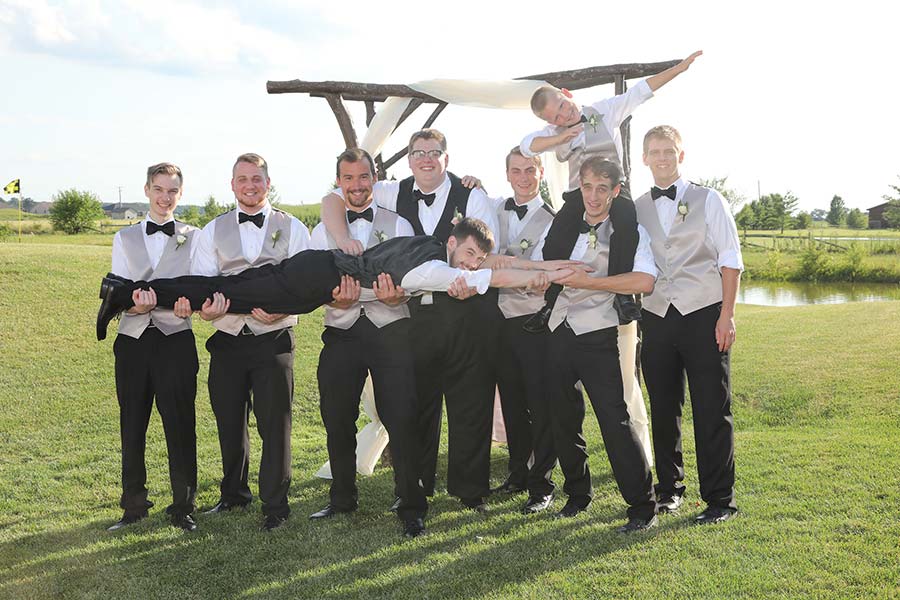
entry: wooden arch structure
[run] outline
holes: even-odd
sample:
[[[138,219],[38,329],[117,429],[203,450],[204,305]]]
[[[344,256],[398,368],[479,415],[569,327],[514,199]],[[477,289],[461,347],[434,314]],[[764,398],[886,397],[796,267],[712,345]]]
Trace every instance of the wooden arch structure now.
[[[384,102],[390,96],[413,98],[398,122],[395,130],[420,107],[427,104],[436,105],[421,127],[430,127],[447,105],[443,100],[417,91],[403,84],[384,84],[331,81],[314,82],[298,80],[285,81],[267,81],[267,92],[271,94],[294,93],[305,93],[312,97],[320,97],[325,99],[334,113],[346,146],[350,149],[359,145],[358,137],[344,101],[359,101],[365,104],[367,127],[376,114],[375,102]],[[524,76],[515,79],[545,81],[557,87],[577,90],[614,82],[616,95],[624,93],[627,88],[627,80],[651,76],[680,63],[678,59],[664,62],[648,63],[634,63],[592,67]],[[379,178],[384,179],[389,168],[406,155],[408,149],[404,146],[401,150],[386,158],[379,154],[375,157]],[[623,169],[627,178],[630,174],[630,118],[621,125],[624,156]]]

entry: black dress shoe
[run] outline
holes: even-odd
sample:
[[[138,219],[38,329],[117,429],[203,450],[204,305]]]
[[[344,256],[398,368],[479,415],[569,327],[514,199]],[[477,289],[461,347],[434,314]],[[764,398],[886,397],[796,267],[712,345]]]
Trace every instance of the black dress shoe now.
[[[407,519],[404,522],[404,531],[403,535],[408,538],[412,538],[417,537],[426,533],[423,519],[418,517],[417,518]]]
[[[619,533],[625,534],[648,529],[658,526],[658,519],[656,515],[653,515],[651,519],[646,519],[634,517],[629,519],[627,523],[616,530]]]
[[[522,327],[524,331],[531,333],[539,333],[546,330],[548,325],[553,308],[553,305],[545,304],[540,310],[525,321]]]
[[[480,496],[475,498],[460,498],[461,503],[468,509],[472,510],[480,514],[486,514],[488,511],[488,507]]]
[[[635,300],[633,295],[627,295],[617,294],[614,299],[614,307],[618,315],[620,325],[625,325],[633,321],[641,321],[641,310],[639,305]]]
[[[181,515],[173,514],[170,518],[171,524],[175,527],[179,528],[187,532],[192,532],[197,529],[197,525],[192,515],[191,514]]]
[[[288,517],[284,516],[268,515],[265,519],[261,528],[265,531],[270,531],[279,527],[283,525],[286,521]]]
[[[402,502],[402,499],[398,496],[389,508],[389,512],[397,512]]]
[[[546,510],[550,505],[554,498],[553,494],[542,496],[530,496],[528,500],[523,507],[522,512],[524,514],[534,514]]]
[[[337,514],[341,514],[353,512],[356,509],[350,510],[341,510],[336,508],[329,504],[321,510],[316,512],[309,515],[309,519],[312,520],[330,518]]]
[[[683,495],[663,494],[657,499],[658,512],[662,514],[665,513],[673,513],[677,512],[683,503]]]
[[[723,522],[732,518],[737,513],[737,509],[726,508],[715,506],[708,506],[701,514],[696,517],[695,523],[700,525],[707,524],[714,524]]]
[[[207,510],[203,511],[203,514],[218,514],[238,509],[242,510],[246,509],[249,503],[233,503],[225,501],[219,501],[215,506]]]
[[[517,494],[528,490],[527,488],[510,481],[508,478],[502,484],[490,490],[490,494]]]
[[[113,318],[124,309],[120,307],[116,307],[114,300],[114,290],[124,285],[120,278],[116,278],[104,277],[102,281],[99,296],[101,300],[101,304],[98,312],[96,324],[96,333],[98,342],[106,338],[108,325]]]
[[[586,511],[589,504],[583,506],[576,500],[570,497],[564,506],[557,515],[557,517],[571,518],[576,516],[582,512]]]
[[[134,514],[125,513],[122,518],[107,529],[107,531],[116,531],[141,520],[148,516],[148,512],[145,511],[141,513],[132,513]]]

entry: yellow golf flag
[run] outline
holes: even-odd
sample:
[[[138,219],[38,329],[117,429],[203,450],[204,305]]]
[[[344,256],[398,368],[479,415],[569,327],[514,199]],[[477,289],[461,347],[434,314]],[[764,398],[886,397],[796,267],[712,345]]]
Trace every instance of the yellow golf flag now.
[[[7,184],[3,189],[6,194],[15,194],[20,192],[20,179],[16,179]]]

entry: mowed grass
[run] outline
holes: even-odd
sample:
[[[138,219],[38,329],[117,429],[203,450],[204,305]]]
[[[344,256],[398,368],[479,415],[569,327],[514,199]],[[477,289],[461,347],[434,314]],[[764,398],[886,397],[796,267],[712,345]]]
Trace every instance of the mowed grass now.
[[[390,468],[380,466],[373,477],[360,479],[360,511],[320,524],[305,517],[326,504],[328,484],[312,475],[327,458],[315,379],[322,314],[305,315],[297,329],[293,447],[292,517],[280,530],[262,534],[258,500],[248,512],[199,518],[199,531],[187,535],[169,526],[162,511],[169,499],[165,444],[158,416],[153,415],[147,437],[148,480],[155,506],[149,519],[116,534],[104,530],[120,516],[118,409],[114,392],[112,337],[99,344],[93,337],[99,279],[109,268],[109,248],[92,244],[1,244],[0,252],[0,598],[336,598],[900,598],[898,555],[900,488],[900,369],[900,302],[780,308],[739,306],[733,372],[735,402],[738,518],[718,527],[699,528],[689,523],[700,510],[689,407],[685,412],[688,501],[679,515],[661,517],[659,529],[623,538],[613,530],[624,521],[624,506],[613,481],[593,414],[585,420],[596,496],[588,512],[573,520],[555,520],[551,513],[527,518],[517,513],[524,496],[492,498],[487,518],[464,510],[442,491],[433,498],[426,537],[404,541],[397,521],[385,511],[393,498]],[[199,321],[196,330],[201,361],[197,413],[200,506],[216,502],[220,472],[218,440],[206,390],[209,357],[202,346],[211,329]],[[505,474],[505,449],[495,447],[491,474],[496,485]],[[254,490],[261,443],[252,431],[251,486]],[[439,477],[444,482],[447,445],[443,445]]]

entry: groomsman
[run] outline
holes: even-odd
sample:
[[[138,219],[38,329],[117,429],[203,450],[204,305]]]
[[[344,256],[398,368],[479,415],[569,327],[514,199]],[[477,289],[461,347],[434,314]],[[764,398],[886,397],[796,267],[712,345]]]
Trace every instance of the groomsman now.
[[[622,166],[624,156],[620,127],[637,107],[653,96],[654,92],[685,71],[703,51],[697,51],[678,64],[639,83],[623,94],[605,99],[588,106],[577,106],[568,90],[545,85],[534,92],[531,101],[531,107],[535,115],[549,124],[543,129],[527,135],[519,146],[525,157],[552,150],[559,161],[569,163],[569,190],[564,196],[565,203],[553,225],[553,233],[544,249],[544,256],[548,259],[566,258],[566,249],[577,237],[583,211],[583,204],[579,184],[580,166],[591,157],[601,157]],[[614,232],[610,241],[609,269],[612,275],[631,271],[634,252],[638,242],[635,232],[636,216],[628,182],[623,180],[620,195],[613,200],[610,212]],[[640,319],[640,311],[631,294],[616,296],[615,305],[622,324]],[[554,302],[560,290],[559,286],[551,286],[545,295],[548,304],[525,326],[531,331],[536,331],[546,326]]]
[[[672,126],[657,126],[648,131],[643,140],[643,161],[652,171],[655,186],[636,201],[638,220],[650,234],[652,251],[660,273],[654,291],[643,300],[643,345],[641,357],[645,380],[650,398],[660,511],[671,512],[679,509],[685,492],[681,426],[685,374],[690,390],[701,497],[708,506],[696,519],[699,524],[724,522],[736,513],[733,420],[731,409],[730,350],[735,340],[734,311],[740,276],[743,266],[736,224],[724,200],[717,191],[682,180],[679,170],[684,157],[681,136]]]
[[[360,283],[344,275],[340,286],[334,290],[334,302],[325,308],[325,327],[318,369],[321,414],[327,433],[327,444],[332,476],[329,505],[309,517],[319,519],[356,510],[359,501],[356,483],[356,424],[359,414],[360,397],[368,372],[372,374],[377,411],[389,434],[392,446],[395,484],[400,500],[396,513],[404,523],[404,534],[411,538],[423,533],[427,501],[419,481],[419,452],[416,431],[414,357],[408,341],[410,326],[408,299],[400,285],[395,286],[389,275],[382,275],[365,298],[361,298]],[[337,158],[337,183],[343,194],[348,227],[353,238],[368,248],[392,238],[415,235],[411,224],[396,213],[377,206],[372,200],[372,187],[377,178],[372,158],[365,150],[349,148]],[[335,241],[321,222],[312,232],[310,248],[321,250],[338,248]]]
[[[433,495],[440,437],[443,396],[447,403],[449,434],[447,489],[449,494],[459,497],[464,505],[479,512],[487,510],[483,500],[489,491],[490,457],[490,437],[495,380],[493,370],[493,358],[487,350],[491,346],[482,342],[484,335],[493,335],[492,316],[497,307],[491,304],[495,295],[477,296],[466,302],[459,302],[446,294],[434,293],[410,300],[409,307],[412,317],[411,342],[415,358],[421,456],[420,475],[426,494]],[[408,158],[412,176],[400,181],[378,182],[372,191],[377,206],[396,212],[410,222],[416,235],[432,235],[445,244],[454,225],[466,216],[486,222],[491,232],[496,232],[496,217],[489,199],[480,189],[468,189],[464,182],[447,170],[449,160],[446,137],[435,128],[415,132],[410,138]],[[349,240],[342,201],[335,194],[323,199],[322,219],[340,248],[357,253],[362,245]],[[474,291],[461,286],[451,290],[451,294],[468,299]]]
[[[650,528],[657,524],[655,499],[650,468],[625,402],[618,350],[618,318],[613,305],[615,293],[646,293],[652,290],[656,272],[646,232],[638,228],[640,239],[634,259],[634,272],[608,276],[610,241],[613,229],[609,213],[612,200],[620,190],[622,172],[616,163],[594,156],[583,163],[579,172],[584,205],[583,219],[579,235],[568,247],[569,259],[582,261],[593,270],[589,273],[580,269],[558,282],[565,287],[554,308],[549,322],[548,367],[555,446],[565,478],[564,490],[569,497],[559,516],[572,517],[587,509],[593,496],[586,443],[581,431],[585,412],[583,398],[570,392],[577,381],[581,381],[592,403],[618,487],[628,506],[628,522],[617,530],[624,533]],[[547,237],[535,251],[539,259]]]
[[[173,500],[166,510],[173,525],[189,532],[197,529],[193,516],[197,483],[195,420],[195,402],[198,361],[190,320],[191,310],[187,300],[181,297],[172,309],[156,308],[156,293],[152,289],[133,292],[134,306],[122,315],[114,345],[116,389],[119,404],[122,453],[122,492],[120,504],[125,513],[109,530],[114,531],[146,517],[152,504],[147,498],[145,456],[146,432],[155,398],[164,429],[168,453],[169,471]],[[174,211],[181,197],[183,180],[181,170],[170,162],[149,166],[144,191],[149,201],[147,219],[121,230],[113,237],[112,273],[123,278],[148,280],[185,275],[190,272],[191,253],[198,229],[174,220]]]
[[[279,527],[289,516],[287,496],[291,478],[290,434],[293,387],[294,338],[292,328],[298,317],[284,314],[270,314],[257,307],[248,315],[227,314],[230,301],[221,294],[216,294],[203,305],[200,315],[218,330],[206,343],[210,353],[209,394],[218,429],[223,468],[220,501],[206,513],[220,513],[247,506],[253,498],[248,485],[249,457],[248,419],[250,408],[254,411],[262,444],[259,483],[265,531]],[[231,184],[238,207],[212,220],[202,231],[192,266],[193,275],[234,275],[250,267],[276,264],[308,247],[310,233],[298,219],[271,206],[266,198],[270,185],[267,163],[260,155],[250,153],[239,156],[234,164]]]

